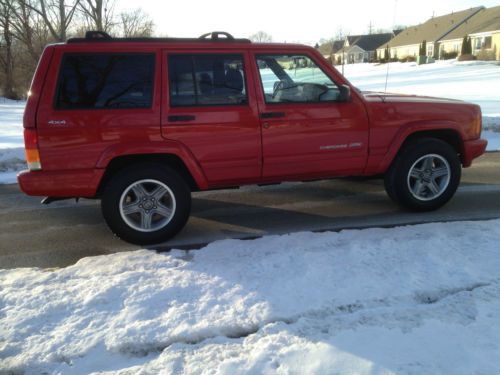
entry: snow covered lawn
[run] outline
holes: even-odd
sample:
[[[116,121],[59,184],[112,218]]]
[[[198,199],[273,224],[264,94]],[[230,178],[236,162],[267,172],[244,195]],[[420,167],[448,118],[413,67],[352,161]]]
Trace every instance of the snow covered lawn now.
[[[173,251],[166,255],[144,250],[82,259],[73,266],[58,270],[22,269],[0,270],[0,372],[82,374],[103,371],[124,373],[207,374],[273,373],[320,374],[342,373],[371,374],[500,374],[500,219],[496,221],[429,224],[388,229],[347,230],[339,233],[299,233],[282,236],[270,236],[251,241],[227,240],[213,243],[199,251]]]
[[[453,60],[448,60],[419,66],[415,63],[365,64],[353,64],[344,66],[344,74],[354,85],[363,90],[385,92],[386,77],[388,73],[387,92],[422,95],[458,99],[474,103],[480,105],[483,113],[483,132],[482,137],[488,140],[488,151],[500,151],[500,62],[486,62],[482,61],[460,62]],[[337,66],[338,71],[342,71],[342,66]]]

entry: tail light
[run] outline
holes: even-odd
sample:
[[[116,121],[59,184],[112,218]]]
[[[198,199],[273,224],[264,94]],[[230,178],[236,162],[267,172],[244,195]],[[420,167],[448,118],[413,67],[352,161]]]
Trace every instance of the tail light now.
[[[38,146],[38,142],[36,129],[30,129],[24,128],[24,135],[26,158],[29,170],[33,171],[42,169],[41,164],[39,151]]]

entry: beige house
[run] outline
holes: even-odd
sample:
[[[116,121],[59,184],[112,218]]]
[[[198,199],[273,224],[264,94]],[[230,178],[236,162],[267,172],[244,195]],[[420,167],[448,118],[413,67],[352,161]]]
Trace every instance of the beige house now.
[[[491,8],[483,9],[469,19],[464,22],[457,28],[444,37],[439,43],[439,57],[447,53],[456,52],[460,54],[462,45],[463,37],[467,35],[471,38],[472,44],[472,53],[477,56],[482,51],[494,58],[500,61],[500,6]]]
[[[398,58],[415,57],[419,55],[420,46],[425,39],[427,46],[426,56],[438,56],[438,48],[436,44],[453,31],[479,12],[485,7],[476,7],[470,9],[457,12],[438,17],[434,17],[422,24],[408,27],[391,40],[377,48],[377,55],[380,59],[385,57],[385,52],[387,45],[389,47],[391,58]]]

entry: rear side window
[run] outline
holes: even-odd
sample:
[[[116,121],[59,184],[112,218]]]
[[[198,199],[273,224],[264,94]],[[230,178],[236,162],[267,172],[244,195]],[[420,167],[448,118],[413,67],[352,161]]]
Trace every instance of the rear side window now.
[[[104,109],[127,108],[150,108],[152,104],[155,58],[155,54],[114,54],[96,53],[94,54],[68,54],[64,55],[59,76],[55,105],[56,109]]]
[[[224,105],[247,104],[247,99],[244,63],[242,55],[224,54],[207,54],[183,55],[169,55],[168,59],[169,69],[169,81],[170,103],[171,107],[182,106]]]

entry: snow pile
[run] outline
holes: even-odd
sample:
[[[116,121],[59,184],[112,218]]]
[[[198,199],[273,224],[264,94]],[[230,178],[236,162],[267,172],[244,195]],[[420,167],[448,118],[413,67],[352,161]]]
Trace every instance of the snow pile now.
[[[23,134],[22,121],[25,103],[24,101],[14,101],[0,97],[0,184],[5,183],[15,183],[17,171],[26,169]]]
[[[500,220],[486,222],[440,223],[390,229],[349,230],[338,233],[300,233],[282,236],[271,236],[251,241],[227,240],[213,243],[199,251],[173,251],[167,255],[144,250],[82,259],[76,265],[57,270],[23,269],[0,271],[0,372],[77,374],[104,371],[127,373],[218,373],[225,374],[254,373],[358,373],[408,373],[499,374],[500,368]]]
[[[0,97],[0,149],[17,148],[24,148],[22,120],[26,101],[14,101]]]

